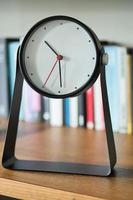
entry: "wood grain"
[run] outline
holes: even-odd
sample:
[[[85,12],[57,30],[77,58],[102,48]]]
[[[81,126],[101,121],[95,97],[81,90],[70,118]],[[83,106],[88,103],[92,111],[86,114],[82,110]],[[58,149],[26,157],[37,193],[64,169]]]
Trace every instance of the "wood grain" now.
[[[117,150],[117,154],[118,160],[117,164],[113,173],[110,177],[98,177],[75,175],[52,173],[33,172],[15,171],[7,170],[0,166],[0,177],[5,179],[9,179],[15,181],[22,182],[43,187],[47,187],[53,189],[65,191],[87,196],[91,196],[105,199],[126,200],[133,200],[133,136],[125,134],[115,134],[115,138]],[[21,125],[16,147],[16,153],[19,158],[32,159],[60,160],[80,162],[103,163],[107,163],[107,148],[105,138],[105,133],[99,132],[89,131],[85,129],[53,128],[45,127],[45,130],[43,125],[30,125]],[[2,152],[3,144],[3,137],[1,133],[0,153]]]
[[[60,200],[64,199],[71,200],[102,200],[101,198],[97,198],[84,195],[76,194],[71,192],[67,192],[59,190],[35,185],[31,184],[24,183],[16,181],[0,178],[1,187],[0,188],[0,194],[3,195],[9,195],[15,198],[23,199],[28,200],[38,200],[36,199],[43,200]]]

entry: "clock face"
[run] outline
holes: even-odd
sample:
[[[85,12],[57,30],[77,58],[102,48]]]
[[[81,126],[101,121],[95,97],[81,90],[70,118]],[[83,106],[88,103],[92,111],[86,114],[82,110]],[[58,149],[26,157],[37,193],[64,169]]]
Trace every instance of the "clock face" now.
[[[81,23],[73,18],[59,16],[57,17],[51,17],[44,20],[34,26],[28,33],[24,39],[20,48],[20,63],[22,71],[26,79],[31,86],[37,91],[44,95],[54,97],[63,97],[72,96],[77,94],[92,83],[95,78],[94,77],[96,71],[97,57],[97,52],[96,43],[89,29]]]

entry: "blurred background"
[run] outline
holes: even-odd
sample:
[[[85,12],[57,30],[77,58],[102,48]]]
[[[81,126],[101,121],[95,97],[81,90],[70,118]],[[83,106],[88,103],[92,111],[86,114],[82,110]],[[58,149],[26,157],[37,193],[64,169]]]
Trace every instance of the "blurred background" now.
[[[76,18],[86,24],[94,31],[105,47],[105,49],[109,56],[109,61],[107,71],[107,78],[109,98],[112,122],[114,132],[131,133],[133,132],[133,93],[132,89],[133,81],[133,33],[133,0],[92,0],[94,1],[88,0],[0,0],[0,117],[8,118],[13,92],[16,69],[16,54],[20,39],[24,36],[33,25],[40,20],[47,17],[57,15],[66,15]],[[101,130],[105,130],[104,122],[103,111],[100,87],[100,81],[98,80],[95,86],[89,90],[84,94],[72,99],[67,99],[63,101],[59,100],[58,101],[40,97],[40,95],[35,92],[26,84],[24,84],[24,91],[20,115],[20,119],[24,121],[37,122],[44,121],[53,126],[82,127],[86,127],[90,129]],[[31,98],[35,100],[31,102]],[[97,99],[101,99],[98,102]]]
[[[68,15],[76,18],[82,21],[92,28],[96,33],[100,39],[117,41],[118,42],[122,42],[128,45],[133,45],[133,0],[111,0],[113,1],[105,0],[92,0],[94,1],[88,0],[0,0],[0,37],[19,37],[24,35],[35,22],[49,16],[56,15]]]

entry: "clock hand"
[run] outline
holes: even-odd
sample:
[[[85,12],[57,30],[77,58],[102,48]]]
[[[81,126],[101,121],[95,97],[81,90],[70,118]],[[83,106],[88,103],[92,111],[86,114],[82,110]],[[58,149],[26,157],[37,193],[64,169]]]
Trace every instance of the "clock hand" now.
[[[63,56],[61,55],[57,55],[57,58],[48,76],[44,84],[43,83],[43,88],[45,86],[47,82],[50,77],[50,76],[54,69],[58,61],[62,60],[63,58]],[[60,82],[61,84],[62,86],[62,82]],[[61,76],[60,75],[60,77],[61,77]]]
[[[43,83],[43,88],[45,86],[50,76],[56,65],[58,61],[58,58],[57,58],[49,74],[44,84]]]
[[[46,41],[45,42],[50,49],[58,56],[58,53],[52,48],[54,47],[50,47],[52,46]]]
[[[62,81],[61,68],[61,63],[59,59],[59,69],[60,81],[60,87],[62,87]]]

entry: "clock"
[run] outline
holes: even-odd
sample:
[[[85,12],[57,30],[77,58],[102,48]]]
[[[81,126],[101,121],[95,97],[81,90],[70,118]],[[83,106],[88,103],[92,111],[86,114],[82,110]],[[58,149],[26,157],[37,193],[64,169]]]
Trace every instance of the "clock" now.
[[[31,28],[24,38],[20,47],[19,55],[19,59],[21,69],[25,79],[32,88],[41,94],[50,97],[57,98],[61,98],[73,96],[77,95],[93,85],[99,74],[101,65],[106,64],[108,62],[101,63],[107,56],[104,52],[102,47],[98,39],[92,30],[87,26],[81,22],[73,18],[66,16],[55,16],[53,17],[49,17],[45,19],[40,21]]]
[[[17,53],[16,68],[16,75],[13,95],[5,143],[3,154],[2,163],[5,168],[17,170],[42,171],[53,172],[70,173],[92,175],[103,176],[107,176],[111,173],[116,161],[116,153],[111,121],[106,80],[106,73],[107,55],[104,51],[104,49],[94,32],[87,26],[78,20],[67,16],[52,16],[54,17],[49,17],[40,21],[30,29],[19,46]],[[68,162],[62,162],[42,160],[20,160],[16,158],[15,149],[18,130],[19,117],[23,85],[24,79],[36,91],[41,95],[53,98],[61,98],[72,97],[77,95],[91,87],[95,82],[99,75],[100,75],[101,86],[103,105],[105,124],[105,131],[107,143],[109,161],[109,165],[103,165]]]

